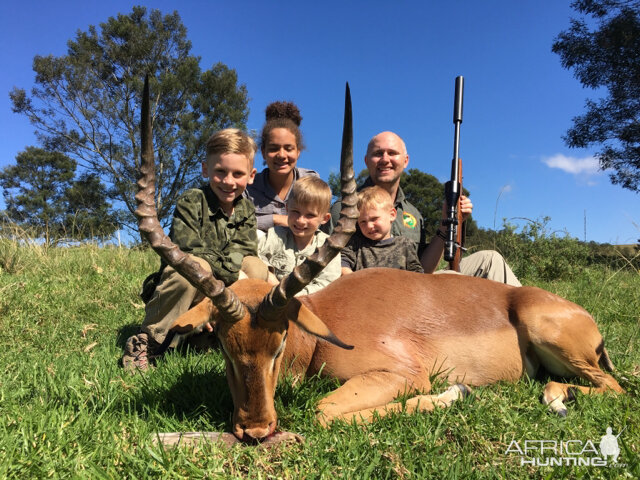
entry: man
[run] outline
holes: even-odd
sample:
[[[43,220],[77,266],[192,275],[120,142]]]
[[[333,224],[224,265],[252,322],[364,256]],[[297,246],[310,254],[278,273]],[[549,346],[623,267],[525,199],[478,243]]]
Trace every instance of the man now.
[[[437,235],[427,242],[424,220],[419,211],[406,198],[400,186],[401,174],[408,165],[409,157],[404,141],[395,133],[387,131],[374,136],[369,143],[365,157],[365,163],[369,172],[369,177],[361,188],[376,185],[386,190],[390,194],[397,212],[396,218],[392,226],[392,236],[407,236],[416,243],[419,257],[425,273],[434,273],[443,254],[446,235],[446,227],[440,226]],[[462,259],[460,263],[461,274],[489,279],[516,286],[522,286],[501,255],[494,251],[480,251]],[[474,206],[466,196],[461,195],[460,204],[463,220],[469,217]],[[332,227],[337,221],[341,202],[336,202],[332,207]]]

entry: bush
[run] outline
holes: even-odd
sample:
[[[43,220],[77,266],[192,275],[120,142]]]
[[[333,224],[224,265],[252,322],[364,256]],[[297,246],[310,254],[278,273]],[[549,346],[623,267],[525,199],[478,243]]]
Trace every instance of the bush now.
[[[556,232],[550,232],[548,228],[550,217],[544,217],[537,220],[523,219],[527,222],[519,229],[517,225],[505,221],[501,231],[494,231],[481,229],[467,241],[467,246],[472,246],[473,250],[491,249],[497,251],[503,255],[516,275],[520,278],[525,278],[532,281],[540,280],[544,281],[569,278],[582,270],[591,263],[590,258],[590,249],[588,245],[570,236],[564,231],[561,236]]]

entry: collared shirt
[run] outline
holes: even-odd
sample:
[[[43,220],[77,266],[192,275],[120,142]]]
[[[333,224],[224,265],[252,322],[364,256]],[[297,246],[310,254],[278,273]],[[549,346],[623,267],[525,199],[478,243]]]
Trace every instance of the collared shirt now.
[[[265,235],[259,239],[258,248],[258,256],[270,266],[276,277],[280,280],[291,273],[295,267],[303,263],[306,258],[313,254],[317,248],[323,245],[328,237],[326,233],[317,230],[311,242],[304,249],[300,250],[296,246],[294,237],[289,227],[277,226],[269,229]],[[336,255],[322,271],[302,290],[296,295],[307,295],[315,292],[325,287],[330,283],[341,276],[341,255]]]
[[[253,183],[247,186],[244,196],[253,202],[255,207],[258,229],[265,231],[274,226],[273,217],[274,214],[287,215],[286,205],[291,191],[291,187],[283,200],[280,198],[273,189],[268,181],[269,169],[265,168],[255,176]],[[312,175],[319,176],[317,172],[309,169],[294,167],[294,179],[292,185],[300,178],[307,175]]]
[[[178,199],[174,213],[170,237],[183,251],[204,259],[209,263],[216,278],[229,285],[237,280],[244,256],[257,255],[257,236],[255,210],[253,205],[248,199],[240,197],[235,200],[233,214],[227,215],[221,207],[219,201],[207,183],[203,187],[186,190]]]
[[[401,187],[398,187],[394,207],[398,213],[392,225],[391,233],[393,237],[401,236],[406,237],[414,242],[419,257],[427,245],[427,235],[424,220],[418,209],[407,200]],[[337,200],[331,207],[332,220],[325,225],[331,224],[328,230],[331,231],[336,224],[339,218],[341,202]],[[367,187],[374,186],[373,182],[369,176],[362,186],[357,189],[359,191]]]

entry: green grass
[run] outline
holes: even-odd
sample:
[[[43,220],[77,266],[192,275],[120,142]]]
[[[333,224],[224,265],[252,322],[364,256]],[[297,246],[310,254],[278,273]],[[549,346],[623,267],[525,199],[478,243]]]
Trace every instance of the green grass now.
[[[159,264],[154,252],[111,248],[83,247],[62,249],[12,246],[0,239],[0,251],[9,252],[0,272],[0,478],[397,478],[636,478],[640,476],[640,401],[640,349],[640,275],[634,271],[616,271],[598,266],[585,268],[568,280],[536,284],[584,306],[594,315],[607,341],[607,347],[618,370],[615,374],[628,395],[579,396],[565,419],[551,415],[539,401],[544,381],[525,379],[515,384],[504,383],[476,389],[474,395],[446,410],[414,415],[397,414],[367,425],[335,424],[325,431],[314,422],[314,407],[318,400],[336,386],[332,380],[313,378],[295,384],[286,379],[275,394],[281,429],[303,434],[306,443],[282,445],[270,450],[251,447],[225,447],[207,444],[194,448],[165,449],[152,443],[153,433],[172,431],[229,431],[232,403],[224,375],[223,361],[219,353],[170,353],[147,375],[128,376],[117,366],[125,339],[136,330],[143,317],[143,307],[137,296],[142,279]],[[626,468],[520,466],[518,456],[504,453],[512,440],[590,440],[597,444],[609,425],[615,434],[626,427],[620,438],[623,451],[619,460]]]

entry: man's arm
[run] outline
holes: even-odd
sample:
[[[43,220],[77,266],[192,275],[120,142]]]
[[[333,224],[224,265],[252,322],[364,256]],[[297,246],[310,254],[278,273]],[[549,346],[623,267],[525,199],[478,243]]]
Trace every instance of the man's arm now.
[[[434,273],[443,255],[444,249],[444,239],[437,235],[436,235],[425,248],[422,253],[420,259],[420,263],[421,263],[425,273]],[[443,231],[442,236],[447,235]],[[438,231],[442,231],[441,227]]]
[[[439,234],[436,234],[430,242],[425,248],[420,256],[420,260],[425,273],[433,273],[436,269],[444,252],[445,241],[446,237],[446,227],[440,226],[438,230]],[[471,214],[473,207],[473,205],[467,196],[461,195],[460,200],[460,208],[463,215],[463,221],[467,219]],[[443,205],[443,220],[446,213]]]

